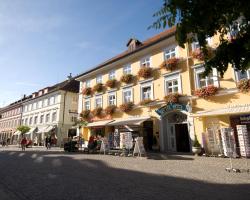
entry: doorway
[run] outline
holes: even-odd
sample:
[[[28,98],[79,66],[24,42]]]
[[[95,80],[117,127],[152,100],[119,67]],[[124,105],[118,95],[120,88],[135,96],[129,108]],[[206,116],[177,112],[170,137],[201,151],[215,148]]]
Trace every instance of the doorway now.
[[[175,124],[175,128],[176,144],[176,148],[177,152],[190,152],[190,140],[189,136],[188,127],[186,123],[182,123],[184,124]]]
[[[153,142],[153,121],[145,121],[143,124],[143,136],[144,146],[146,150],[152,150]]]

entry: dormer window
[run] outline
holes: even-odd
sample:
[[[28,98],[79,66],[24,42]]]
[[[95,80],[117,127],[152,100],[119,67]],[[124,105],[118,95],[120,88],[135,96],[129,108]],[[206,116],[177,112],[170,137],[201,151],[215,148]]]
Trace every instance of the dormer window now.
[[[41,91],[43,90],[39,91],[38,95],[41,96],[43,95],[43,91]]]
[[[47,88],[45,89],[44,90],[44,94],[48,93],[48,88]]]
[[[134,38],[131,38],[128,42],[126,46],[127,46],[129,51],[133,51],[139,46],[142,44],[140,41]]]

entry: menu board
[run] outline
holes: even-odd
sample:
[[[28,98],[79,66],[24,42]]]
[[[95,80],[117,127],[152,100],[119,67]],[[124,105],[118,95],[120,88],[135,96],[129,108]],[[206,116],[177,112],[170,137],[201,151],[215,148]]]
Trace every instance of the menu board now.
[[[101,142],[100,152],[103,152],[105,154],[110,148],[109,149],[109,144],[107,138],[103,138],[102,137]]]
[[[127,149],[131,149],[133,146],[133,142],[132,133],[130,132],[121,132],[120,135],[120,146],[121,150],[123,148]]]
[[[237,130],[239,143],[240,151],[241,156],[248,157],[249,159],[250,155],[250,138],[247,130],[247,126],[245,125],[237,125]]]
[[[120,135],[118,129],[115,129],[113,136],[113,148],[119,149],[120,147]]]
[[[225,156],[230,157],[235,157],[237,156],[236,151],[236,146],[234,137],[232,128],[221,128],[221,133],[222,143],[224,154]]]
[[[136,140],[135,146],[133,154],[133,156],[136,154],[141,157],[142,155],[146,155],[146,153],[143,142],[143,137],[137,137]]]

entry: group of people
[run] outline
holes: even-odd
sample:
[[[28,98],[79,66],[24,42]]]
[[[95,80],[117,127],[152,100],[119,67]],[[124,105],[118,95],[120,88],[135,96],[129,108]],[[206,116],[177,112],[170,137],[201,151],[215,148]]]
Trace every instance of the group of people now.
[[[10,138],[6,138],[8,139],[3,139],[1,142],[2,146],[4,147],[9,145],[10,143]]]

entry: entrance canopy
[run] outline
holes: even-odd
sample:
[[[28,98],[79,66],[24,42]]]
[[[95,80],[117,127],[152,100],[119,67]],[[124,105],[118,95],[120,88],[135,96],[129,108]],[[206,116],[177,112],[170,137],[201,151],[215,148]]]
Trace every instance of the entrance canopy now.
[[[44,132],[47,133],[54,129],[56,127],[54,126],[49,126],[45,128]]]
[[[37,127],[33,128],[31,128],[29,132],[25,133],[27,135],[34,133],[34,131],[35,131]]]
[[[37,132],[35,133],[40,133],[38,134],[43,133],[44,133],[47,127],[48,126],[42,126],[44,127],[39,127]]]
[[[98,121],[90,123],[87,124],[87,127],[96,127],[105,126],[111,122],[115,121],[113,120],[101,120],[103,121]]]
[[[12,135],[20,135],[21,133],[21,131],[17,131]]]
[[[140,117],[128,118],[124,119],[116,120],[106,125],[111,126],[119,126],[124,125],[122,126],[127,125],[135,125],[139,126],[140,125],[145,121],[150,119],[150,117],[148,116],[144,117]]]
[[[231,114],[240,114],[249,113],[250,111],[250,107],[247,103],[246,105],[241,105],[229,106],[226,108],[215,109],[206,111],[198,112],[196,112],[198,113],[191,115],[195,117],[210,116],[222,115]]]

